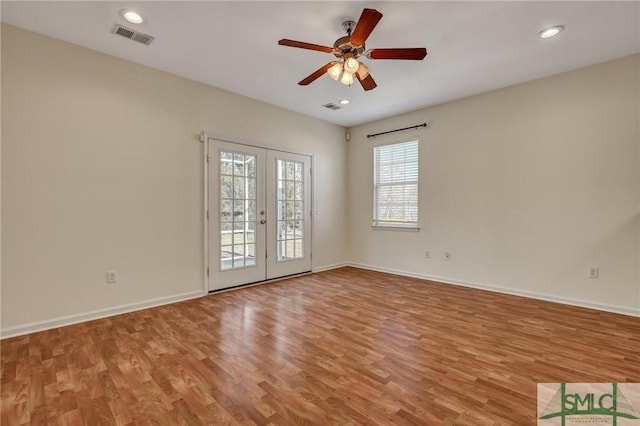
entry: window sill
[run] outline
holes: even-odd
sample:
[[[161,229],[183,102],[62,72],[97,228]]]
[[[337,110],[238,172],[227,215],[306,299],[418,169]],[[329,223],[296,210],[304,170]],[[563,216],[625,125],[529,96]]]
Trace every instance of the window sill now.
[[[372,225],[372,229],[374,230],[381,231],[389,231],[412,232],[418,232],[420,231],[420,227],[416,226],[411,226],[377,225]]]

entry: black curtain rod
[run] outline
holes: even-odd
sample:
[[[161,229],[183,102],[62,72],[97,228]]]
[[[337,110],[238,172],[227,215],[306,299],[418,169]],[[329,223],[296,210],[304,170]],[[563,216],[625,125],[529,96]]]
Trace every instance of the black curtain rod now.
[[[376,136],[392,133],[393,133],[406,130],[415,129],[422,127],[427,127],[427,123],[423,123],[418,125],[397,129],[373,134],[369,134],[368,133],[367,138],[377,137]]]

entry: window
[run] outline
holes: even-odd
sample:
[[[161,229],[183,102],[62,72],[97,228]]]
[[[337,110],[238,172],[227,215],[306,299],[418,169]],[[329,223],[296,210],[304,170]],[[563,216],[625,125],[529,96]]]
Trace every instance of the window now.
[[[390,226],[416,228],[418,224],[418,141],[407,142],[381,146],[374,148],[374,226]]]

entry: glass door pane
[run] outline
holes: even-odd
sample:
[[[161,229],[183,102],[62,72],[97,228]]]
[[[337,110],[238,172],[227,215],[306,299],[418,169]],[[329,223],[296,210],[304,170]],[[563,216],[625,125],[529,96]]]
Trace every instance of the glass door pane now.
[[[256,266],[256,246],[255,232],[257,225],[256,163],[257,159],[255,155],[227,150],[219,150],[220,191],[219,213],[220,221],[220,267],[222,271]]]
[[[276,159],[276,166],[276,222],[276,245],[278,262],[300,259],[304,258],[304,227],[305,217],[303,213],[305,201],[304,196],[304,162]]]

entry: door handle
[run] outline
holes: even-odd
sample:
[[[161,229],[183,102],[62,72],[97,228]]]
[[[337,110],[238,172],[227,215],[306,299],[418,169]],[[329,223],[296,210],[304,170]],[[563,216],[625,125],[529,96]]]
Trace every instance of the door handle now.
[[[260,224],[265,224],[266,222],[263,218],[261,221],[260,219]]]

